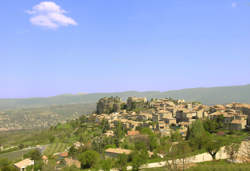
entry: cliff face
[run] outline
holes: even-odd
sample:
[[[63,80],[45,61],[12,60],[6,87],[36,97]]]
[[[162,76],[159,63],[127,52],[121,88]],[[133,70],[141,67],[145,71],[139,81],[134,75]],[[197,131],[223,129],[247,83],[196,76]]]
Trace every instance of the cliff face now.
[[[119,112],[120,110],[122,101],[121,100],[119,97],[108,97],[110,98],[105,97],[103,98],[102,98],[98,101],[97,105],[97,109],[96,110],[97,114],[108,113],[115,112]]]
[[[127,110],[132,110],[138,108],[145,108],[147,101],[147,99],[145,98],[129,97],[128,96],[127,103]]]

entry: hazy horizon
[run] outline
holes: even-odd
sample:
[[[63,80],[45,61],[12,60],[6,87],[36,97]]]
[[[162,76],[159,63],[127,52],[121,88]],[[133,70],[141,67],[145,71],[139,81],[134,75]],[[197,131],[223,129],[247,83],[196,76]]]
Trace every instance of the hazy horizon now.
[[[95,94],[110,93],[116,93],[131,92],[135,91],[136,92],[163,92],[176,91],[190,89],[206,88],[210,88],[227,87],[242,86],[246,86],[250,85],[250,82],[249,84],[237,85],[230,85],[220,86],[204,87],[192,87],[177,89],[165,90],[159,91],[161,90],[147,90],[143,91],[139,90],[129,90],[119,91],[99,92],[82,92],[66,93],[58,94],[54,94],[47,96],[32,96],[16,97],[0,97],[0,99],[19,99],[40,98],[44,98],[60,96],[73,95]]]
[[[249,20],[250,12],[249,2],[242,0],[216,0],[206,1],[160,0],[156,1],[150,0],[138,0],[134,1],[126,0],[110,0],[106,1],[96,0],[73,1],[61,0],[46,1],[40,0],[31,0],[21,1],[7,0],[0,6],[1,22],[0,34],[1,38],[0,43],[0,98],[46,97],[69,93],[120,92],[131,90],[140,91],[165,91],[199,87],[211,87],[250,84],[250,47],[250,24]]]

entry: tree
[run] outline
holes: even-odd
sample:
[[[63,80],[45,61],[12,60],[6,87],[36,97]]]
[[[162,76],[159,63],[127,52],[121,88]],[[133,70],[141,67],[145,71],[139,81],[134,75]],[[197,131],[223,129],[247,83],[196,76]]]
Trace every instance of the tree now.
[[[182,167],[183,171],[184,171],[187,161],[188,163],[187,158],[188,156],[191,151],[192,151],[188,143],[183,141],[179,142],[176,146],[176,152],[180,159],[182,163]]]
[[[223,128],[224,126],[224,120],[225,120],[223,115],[219,115],[216,119],[217,124],[218,128]]]
[[[22,144],[20,144],[18,145],[19,149],[23,149],[24,147],[24,145]]]
[[[124,154],[120,154],[122,155],[119,155],[117,160],[116,163],[116,167],[117,167],[119,171],[126,171],[127,169],[127,164],[128,156]]]
[[[171,171],[175,171],[178,170],[177,163],[177,158],[178,152],[177,154],[177,149],[176,144],[175,146],[172,142],[168,141],[165,145],[165,150],[166,148],[165,154],[165,158],[167,170]]]
[[[10,162],[6,159],[0,159],[0,170],[3,171],[17,171],[18,169],[12,166],[11,167],[11,162]]]
[[[201,120],[197,120],[191,124],[189,130],[188,128],[187,138],[190,142],[191,146],[196,147],[199,149],[201,149],[206,144],[209,133],[204,129],[203,124]]]
[[[119,141],[125,134],[125,132],[124,127],[123,127],[121,122],[118,122],[115,128],[114,134],[115,132],[115,136]]]
[[[110,170],[112,167],[112,160],[110,159],[105,159],[107,160],[103,160],[101,163],[101,167],[103,171],[110,171]]]
[[[44,165],[43,164],[42,171],[50,171],[55,170],[56,165],[56,161],[50,160],[49,160],[48,164]]]
[[[74,156],[77,152],[78,150],[73,146],[71,146],[69,150],[69,154],[70,156]]]
[[[150,142],[149,146],[149,150],[152,151],[156,149],[157,149],[158,145],[158,141],[156,137],[156,136],[153,135],[149,137],[149,142],[150,140],[149,144]]]
[[[135,151],[134,154],[133,152],[131,156],[132,160],[132,170],[134,171],[138,171],[141,165],[146,163],[147,159],[146,161],[147,158],[145,157],[148,156],[147,152],[143,154],[143,152]]]
[[[224,139],[223,138],[210,135],[205,146],[206,151],[210,154],[214,161],[216,159],[216,155],[218,151],[219,151],[221,147],[224,143]]]
[[[1,168],[1,171],[18,171],[18,169],[13,166],[9,165],[7,166],[3,166],[5,167]]]
[[[41,160],[42,155],[41,154],[39,150],[37,149],[35,149],[31,151],[24,155],[25,158],[31,158],[33,160],[37,160],[35,161]]]
[[[84,168],[92,168],[96,166],[97,166],[98,163],[100,158],[99,153],[98,153],[95,151],[91,150],[87,150],[87,151],[83,153],[78,157],[80,158],[78,158],[81,163],[81,167]]]
[[[225,149],[226,153],[228,154],[231,161],[232,162],[236,159],[237,155],[240,145],[236,143],[232,143],[232,144],[226,146]]]
[[[146,150],[147,152],[147,146],[145,142],[141,141],[137,141],[136,143],[135,141],[135,148],[137,151]]]
[[[49,141],[51,143],[53,143],[55,140],[55,136],[51,135],[50,134]]]
[[[182,138],[180,132],[178,130],[173,132],[171,130],[171,138],[172,142],[176,142],[181,140]]]
[[[149,135],[150,136],[154,135],[153,131],[151,131],[153,130],[148,127],[144,127],[139,130],[141,134]]]
[[[210,133],[215,133],[217,128],[218,128],[218,125],[216,121],[214,120],[205,120],[203,123],[205,130],[209,132]]]
[[[102,133],[105,133],[108,129],[109,131],[110,127],[109,124],[107,120],[103,119],[100,124],[102,131]]]
[[[34,171],[40,171],[42,169],[42,166],[43,166],[43,161],[40,160],[39,161],[35,161],[35,164],[34,167],[33,166],[30,167],[32,168],[31,170],[33,171],[34,170]],[[33,168],[34,168],[34,169]],[[32,169],[33,169],[33,170]]]

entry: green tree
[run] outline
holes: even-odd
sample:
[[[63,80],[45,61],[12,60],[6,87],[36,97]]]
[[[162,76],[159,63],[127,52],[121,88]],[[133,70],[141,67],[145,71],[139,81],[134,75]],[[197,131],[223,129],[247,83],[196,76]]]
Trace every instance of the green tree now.
[[[222,137],[218,137],[211,135],[210,135],[207,140],[205,147],[206,151],[210,154],[214,161],[216,159],[216,155],[217,153],[224,144],[224,139]]]
[[[37,149],[35,149],[31,151],[24,155],[25,158],[31,158],[31,159],[36,161],[41,160],[42,154],[41,156],[41,152]]]
[[[116,163],[116,167],[117,167],[119,171],[126,171],[127,169],[128,156],[124,154],[122,154],[118,156]]]
[[[203,125],[206,131],[208,131],[210,133],[215,133],[217,128],[218,128],[218,125],[216,121],[214,120],[205,120],[203,123]]]
[[[153,130],[148,127],[144,127],[139,130],[141,134],[149,135],[150,136],[154,135],[153,131],[151,131]]]
[[[187,139],[189,140],[192,147],[195,147],[199,149],[203,148],[207,141],[209,133],[205,130],[203,124],[201,120],[197,120],[191,124],[187,134]]]
[[[18,171],[18,169],[12,166],[10,161],[9,161],[6,159],[0,159],[0,171]]]
[[[20,144],[18,145],[19,149],[23,149],[24,147],[24,145],[22,144]]]
[[[149,149],[150,151],[154,151],[156,148],[157,150],[157,148],[159,144],[158,145],[158,140],[156,136],[150,136],[149,139]]]
[[[55,136],[51,135],[49,138],[49,142],[52,143],[55,141]]]
[[[125,132],[124,127],[123,127],[121,122],[118,122],[115,128],[115,131],[114,131],[116,138],[121,139],[123,136],[124,138]]]
[[[177,142],[181,140],[182,138],[180,133],[177,129],[177,131],[173,131],[175,132],[171,131],[171,141],[173,142]]]
[[[95,151],[91,150],[87,150],[87,151],[81,154],[80,155],[78,158],[81,163],[81,167],[84,168],[91,168],[96,167],[98,163],[100,158],[99,153],[98,153]]]
[[[134,151],[136,152],[132,153],[131,157],[132,159],[132,170],[134,171],[138,171],[141,165],[146,163],[148,154],[143,153],[138,151]]]
[[[114,162],[110,159],[105,159],[107,160],[103,160],[101,163],[101,166],[102,170],[106,171],[110,171],[110,170],[112,167],[112,162]]]
[[[74,156],[78,151],[74,146],[71,146],[69,150],[69,154],[70,156]]]

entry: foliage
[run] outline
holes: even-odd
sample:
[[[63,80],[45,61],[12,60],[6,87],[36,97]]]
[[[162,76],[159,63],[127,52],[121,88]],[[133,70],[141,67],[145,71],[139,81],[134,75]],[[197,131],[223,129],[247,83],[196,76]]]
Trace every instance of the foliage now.
[[[18,171],[18,169],[14,167],[13,166],[10,161],[9,161],[6,159],[0,159],[0,171]]]
[[[176,131],[171,131],[171,137],[170,135],[171,138],[172,143],[173,142],[177,142],[181,140],[182,138],[180,133],[177,129]]]
[[[216,155],[219,150],[220,150],[221,146],[223,146],[225,142],[223,137],[216,136],[210,135],[207,140],[205,147],[206,150],[212,157],[214,161],[216,159]]]
[[[144,127],[139,130],[141,134],[143,134],[151,136],[154,134],[152,130],[153,129],[151,129],[147,127]]]
[[[191,146],[199,149],[203,148],[207,141],[209,133],[204,129],[203,124],[201,120],[197,120],[191,124],[188,130],[187,137],[187,138],[190,142]]]
[[[216,131],[219,127],[218,126],[218,122],[217,124],[216,120],[212,120],[208,119],[203,122],[203,123],[205,130],[209,132],[210,133],[215,133]]]
[[[101,163],[101,167],[103,171],[110,171],[110,169],[111,169],[113,165],[113,161],[110,159],[105,159],[107,160],[102,160]]]
[[[42,158],[41,153],[38,149],[35,149],[31,151],[24,155],[24,158],[31,158],[33,160],[41,160],[41,156]]]
[[[147,155],[148,157],[147,151],[135,151],[134,154],[133,152],[131,156],[132,160],[132,170],[134,171],[138,171],[141,165],[146,163],[147,161]]]
[[[84,168],[92,168],[96,166],[97,166],[98,163],[100,158],[99,153],[96,153],[98,152],[91,150],[89,150],[81,154],[80,155],[78,158],[81,163],[81,167]]]
[[[116,167],[117,167],[119,171],[126,171],[127,169],[128,156],[124,154],[120,154],[117,159],[116,163]]]

